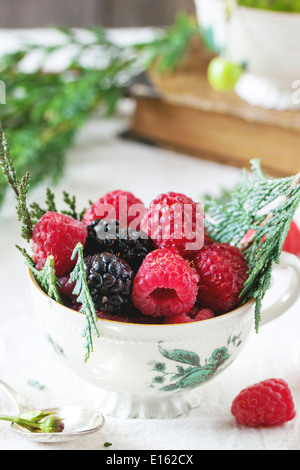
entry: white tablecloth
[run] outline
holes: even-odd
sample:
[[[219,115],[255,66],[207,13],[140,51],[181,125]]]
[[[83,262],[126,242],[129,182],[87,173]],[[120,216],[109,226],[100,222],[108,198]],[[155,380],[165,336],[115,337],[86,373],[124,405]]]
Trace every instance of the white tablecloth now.
[[[0,421],[0,450],[6,450],[57,450],[103,450],[107,451],[128,450],[285,450],[300,449],[300,411],[294,420],[276,428],[264,429],[249,429],[237,425],[230,412],[232,400],[244,387],[265,379],[274,377],[285,379],[291,388],[297,410],[300,410],[300,327],[299,302],[290,311],[280,318],[261,328],[258,336],[254,332],[247,346],[235,363],[219,376],[200,389],[202,404],[181,417],[171,420],[161,420],[119,419],[107,416],[105,426],[97,433],[67,443],[47,445],[34,443],[14,434],[7,422]],[[65,175],[55,190],[59,206],[63,189],[77,195],[78,207],[85,207],[90,199],[94,200],[112,189],[131,190],[147,204],[158,194],[168,191],[182,192],[199,201],[205,193],[218,195],[221,188],[231,189],[239,179],[241,170],[119,139],[118,132],[127,127],[127,118],[124,116],[105,121],[96,117],[88,122],[79,134],[75,147],[69,152]],[[34,312],[23,258],[15,248],[15,244],[23,244],[20,234],[20,225],[16,218],[14,197],[10,191],[0,214],[0,378],[14,388],[38,408],[67,404],[76,404],[99,409],[98,389],[84,381],[67,368],[40,331]],[[14,412],[14,408],[6,393],[0,390],[0,413],[9,414]],[[31,193],[30,201],[44,202],[46,183]],[[40,390],[28,384],[32,379],[45,387]],[[107,441],[113,444],[106,450],[103,445]]]

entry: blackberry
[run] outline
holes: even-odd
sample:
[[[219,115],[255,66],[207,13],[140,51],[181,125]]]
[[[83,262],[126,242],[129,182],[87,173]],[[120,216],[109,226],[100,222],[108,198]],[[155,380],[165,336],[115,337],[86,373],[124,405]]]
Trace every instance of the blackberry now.
[[[155,247],[153,241],[143,232],[135,230],[132,228],[125,228],[120,225],[119,221],[115,220],[110,220],[96,219],[87,227],[88,233],[85,248],[85,252],[87,255],[91,255],[102,252],[107,252],[115,254],[127,262],[135,273],[137,272],[143,261],[149,252],[153,251]]]
[[[120,314],[128,305],[130,300],[133,283],[134,274],[129,265],[123,260],[111,253],[106,252],[88,256],[84,258],[85,272],[89,288],[96,310],[113,314]]]

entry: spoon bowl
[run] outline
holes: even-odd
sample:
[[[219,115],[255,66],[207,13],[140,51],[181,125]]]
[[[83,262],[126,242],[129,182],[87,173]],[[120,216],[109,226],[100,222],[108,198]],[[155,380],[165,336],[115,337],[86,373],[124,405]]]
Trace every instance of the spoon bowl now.
[[[60,407],[43,410],[43,412],[53,413],[62,419],[64,424],[64,430],[61,432],[54,433],[32,432],[14,423],[10,424],[13,431],[24,437],[37,442],[53,442],[51,443],[65,442],[75,438],[81,436],[99,431],[104,424],[105,420],[102,414],[93,410],[84,408],[77,406],[64,406]]]
[[[42,410],[38,410],[29,404],[29,403],[7,384],[0,380],[0,387],[6,391],[12,399],[17,407],[19,415],[30,413],[36,411],[55,414],[57,416],[63,421],[64,427],[63,431],[54,433],[32,432],[25,428],[14,423],[11,424],[11,429],[21,436],[36,442],[45,442],[54,443],[70,441],[71,439],[99,431],[105,422],[103,415],[98,411],[78,406],[63,406],[55,408],[51,408]]]

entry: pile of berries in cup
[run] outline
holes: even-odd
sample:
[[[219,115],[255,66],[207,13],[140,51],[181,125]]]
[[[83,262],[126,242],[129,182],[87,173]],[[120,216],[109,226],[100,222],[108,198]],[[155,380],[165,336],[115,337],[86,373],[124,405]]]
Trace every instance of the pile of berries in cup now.
[[[242,252],[229,244],[214,242],[205,232],[202,206],[183,194],[171,192],[160,195],[146,208],[142,201],[129,192],[117,190],[103,196],[86,210],[81,221],[58,212],[46,212],[37,223],[33,232],[33,257],[37,269],[42,269],[49,255],[54,257],[55,269],[59,282],[59,289],[66,306],[78,311],[80,307],[73,293],[74,284],[69,282],[70,274],[76,262],[72,257],[73,250],[80,242],[84,248],[84,265],[87,284],[99,318],[122,322],[142,324],[180,324],[200,321],[224,314],[238,307],[242,290],[248,275],[249,268]],[[242,390],[232,403],[231,413],[239,424],[252,427],[280,425],[293,419],[296,414],[292,395],[287,383],[281,379],[268,379]],[[300,257],[300,231],[293,220],[283,249]]]
[[[69,277],[77,259],[71,260],[72,253],[77,244],[81,243],[84,248],[84,266],[88,286],[98,317],[121,322],[159,324],[176,324],[200,321],[224,314],[237,308],[240,302],[240,294],[248,275],[248,266],[241,250],[226,243],[217,243],[212,241],[205,232],[202,206],[183,194],[172,192],[160,195],[153,200],[147,208],[139,198],[127,191],[115,190],[101,197],[86,210],[81,220],[74,219],[67,215],[55,212],[48,212],[42,216],[35,226],[32,239],[33,243],[33,257],[37,269],[42,269],[49,255],[54,256],[55,270],[60,284],[59,289],[66,305],[76,310],[80,307],[72,293],[75,286],[69,283]]]

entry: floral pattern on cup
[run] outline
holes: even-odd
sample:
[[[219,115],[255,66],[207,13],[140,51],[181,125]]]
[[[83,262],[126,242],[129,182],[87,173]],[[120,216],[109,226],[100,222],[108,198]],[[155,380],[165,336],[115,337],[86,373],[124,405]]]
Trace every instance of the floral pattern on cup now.
[[[209,358],[201,366],[200,359],[197,353],[181,349],[165,350],[159,342],[158,348],[160,353],[163,357],[172,361],[177,362],[176,366],[176,370],[169,371],[166,363],[157,361],[153,362],[153,371],[156,373],[153,378],[150,386],[153,387],[163,385],[159,390],[167,392],[185,389],[192,389],[197,387],[210,379],[218,373],[221,367],[230,359],[231,355],[229,350],[231,345],[237,348],[241,343],[241,332],[238,336],[230,336],[227,341],[227,345],[216,349],[212,352]]]

